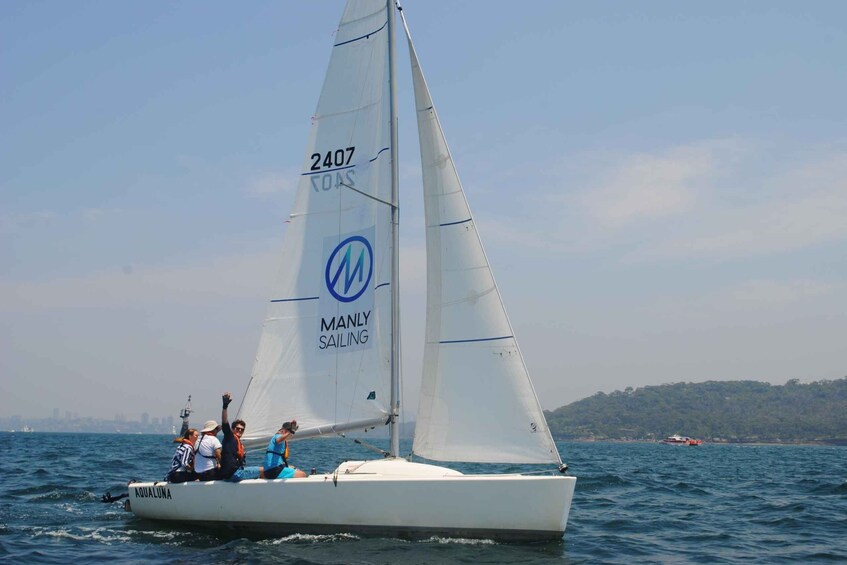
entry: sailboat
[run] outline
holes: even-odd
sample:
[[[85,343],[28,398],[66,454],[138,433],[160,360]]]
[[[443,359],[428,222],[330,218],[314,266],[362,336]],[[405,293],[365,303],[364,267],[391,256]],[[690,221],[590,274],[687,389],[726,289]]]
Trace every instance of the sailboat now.
[[[282,250],[282,268],[274,286],[252,374],[238,414],[248,423],[245,445],[263,448],[285,418],[298,420],[297,440],[389,425],[391,449],[383,459],[344,462],[332,472],[303,478],[193,483],[130,483],[131,510],[139,517],[209,525],[270,534],[344,532],[411,537],[439,535],[526,541],[562,539],[577,479],[568,476],[550,432],[501,299],[438,118],[401,7],[392,0],[349,0],[342,15],[311,131],[296,198]],[[399,216],[394,34],[396,13],[400,14],[410,53],[420,146],[426,221],[427,303],[422,383],[412,453],[404,458],[400,453]],[[428,461],[548,465],[544,474],[466,474]]]

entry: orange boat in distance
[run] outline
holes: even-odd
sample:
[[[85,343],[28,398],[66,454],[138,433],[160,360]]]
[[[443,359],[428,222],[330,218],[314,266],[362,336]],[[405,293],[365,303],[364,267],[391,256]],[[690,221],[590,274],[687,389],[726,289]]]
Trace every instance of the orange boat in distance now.
[[[685,436],[676,435],[672,435],[662,440],[663,443],[671,445],[697,446],[702,445],[702,440],[692,438]]]

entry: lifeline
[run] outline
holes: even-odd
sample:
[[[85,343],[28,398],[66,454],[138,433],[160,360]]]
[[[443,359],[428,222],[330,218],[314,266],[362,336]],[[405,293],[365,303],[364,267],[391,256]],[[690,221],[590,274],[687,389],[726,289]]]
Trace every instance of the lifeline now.
[[[159,486],[154,487],[139,487],[135,489],[135,497],[171,499],[172,497],[169,488]]]

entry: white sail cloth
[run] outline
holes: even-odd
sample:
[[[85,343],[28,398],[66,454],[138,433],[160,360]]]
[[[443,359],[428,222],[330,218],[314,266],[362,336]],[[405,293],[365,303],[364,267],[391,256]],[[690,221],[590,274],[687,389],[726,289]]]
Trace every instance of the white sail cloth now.
[[[391,362],[391,277],[391,143],[388,29],[388,3],[384,0],[349,1],[340,24],[312,128],[296,200],[281,256],[286,260],[276,281],[251,379],[239,415],[247,421],[247,442],[253,444],[267,438],[286,420],[299,420],[298,438],[384,423],[390,412]],[[518,463],[561,463],[502,303],[412,45],[409,39],[421,151],[427,233],[427,316],[423,376],[414,448],[416,454],[435,460]]]
[[[336,34],[331,59],[312,126],[297,194],[281,256],[285,260],[275,282],[250,382],[238,415],[248,422],[246,437],[251,446],[274,433],[285,420],[297,419],[300,426],[297,438],[384,423],[389,412],[390,398],[390,259],[390,136],[387,8],[385,0],[363,0],[347,4]]]
[[[421,155],[426,224],[427,274],[426,339],[422,383],[413,451],[418,455],[441,461],[500,462],[511,463],[561,463],[504,308],[471,214],[410,37],[406,26],[413,76]]]

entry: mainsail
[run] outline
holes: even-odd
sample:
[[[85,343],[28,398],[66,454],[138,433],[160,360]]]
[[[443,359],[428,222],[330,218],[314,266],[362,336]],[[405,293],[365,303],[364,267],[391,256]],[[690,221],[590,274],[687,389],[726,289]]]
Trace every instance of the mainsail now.
[[[298,438],[384,423],[390,413],[391,293],[396,292],[391,283],[391,151],[388,31],[388,8],[385,0],[365,0],[348,3],[338,28],[329,65],[315,115],[296,198],[281,256],[285,261],[275,282],[252,375],[239,415],[248,422],[247,441],[252,444],[272,435],[285,420],[298,419]]]
[[[413,451],[420,456],[442,461],[525,463],[561,463],[503,305],[428,90],[409,32],[406,26],[414,85],[424,190],[427,261],[427,309],[423,374]]]

